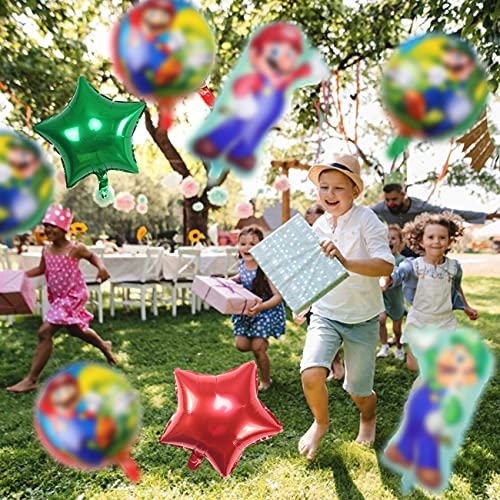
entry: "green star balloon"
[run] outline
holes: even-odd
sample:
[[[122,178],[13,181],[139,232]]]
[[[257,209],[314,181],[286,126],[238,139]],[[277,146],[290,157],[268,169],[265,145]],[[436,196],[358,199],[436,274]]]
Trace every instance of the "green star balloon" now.
[[[97,92],[82,75],[78,81],[77,89],[72,99],[62,112],[38,124],[34,128],[41,136],[54,145],[63,162],[67,187],[70,188],[92,173],[97,176],[99,183],[96,200],[103,207],[113,201],[113,191],[108,182],[107,170],[116,170],[131,173],[139,173],[134,155],[132,143],[132,136],[145,107],[145,103],[123,102],[115,102]]]

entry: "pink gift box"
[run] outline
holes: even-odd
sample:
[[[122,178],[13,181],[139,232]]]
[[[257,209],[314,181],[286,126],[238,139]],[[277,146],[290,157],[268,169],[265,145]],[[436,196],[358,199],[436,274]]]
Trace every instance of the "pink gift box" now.
[[[246,314],[259,298],[241,285],[231,280],[217,277],[196,276],[193,282],[192,289],[192,293],[196,295],[211,306],[223,314]]]
[[[23,314],[33,314],[35,307],[36,293],[29,279],[23,271],[9,271],[0,271],[0,315]]]

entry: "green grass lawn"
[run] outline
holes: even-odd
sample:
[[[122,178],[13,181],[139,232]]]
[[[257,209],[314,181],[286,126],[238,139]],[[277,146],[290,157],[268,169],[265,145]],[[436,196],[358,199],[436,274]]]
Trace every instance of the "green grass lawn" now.
[[[414,376],[394,357],[378,360],[374,386],[378,394],[378,434],[374,450],[353,444],[357,431],[358,415],[354,405],[339,383],[329,384],[332,426],[313,463],[309,464],[296,451],[298,439],[309,426],[312,419],[302,393],[298,369],[306,327],[298,327],[288,320],[286,336],[271,343],[270,352],[274,385],[260,398],[282,423],[284,431],[271,439],[247,448],[236,468],[228,478],[222,479],[206,460],[196,472],[185,467],[191,452],[171,446],[161,445],[158,441],[168,420],[177,408],[173,371],[177,367],[203,373],[218,374],[252,359],[251,354],[242,354],[234,349],[230,318],[211,311],[192,316],[185,307],[175,319],[162,307],[159,317],[142,324],[138,311],[119,312],[115,320],[107,320],[104,325],[94,325],[104,339],[112,339],[120,368],[140,394],[144,412],[141,433],[132,454],[144,475],[138,485],[131,484],[116,466],[97,472],[80,472],[57,464],[42,447],[37,438],[32,423],[34,393],[15,395],[0,390],[0,498],[152,498],[282,499],[324,499],[339,498],[344,500],[400,498],[400,477],[386,470],[378,458],[382,449],[397,427]],[[450,486],[442,497],[451,499],[500,498],[498,411],[500,394],[498,374],[487,387],[455,464]],[[12,328],[3,328],[0,337],[0,387],[11,385],[24,376],[29,367],[37,341],[38,317],[18,317]],[[469,277],[463,281],[470,304],[479,309],[481,317],[475,324],[495,354],[499,354],[500,279]],[[65,333],[56,336],[54,352],[42,376],[43,380],[65,365],[80,360],[101,361],[100,352]],[[431,497],[419,490],[406,498],[423,499]],[[471,325],[463,314],[459,313],[460,324]]]

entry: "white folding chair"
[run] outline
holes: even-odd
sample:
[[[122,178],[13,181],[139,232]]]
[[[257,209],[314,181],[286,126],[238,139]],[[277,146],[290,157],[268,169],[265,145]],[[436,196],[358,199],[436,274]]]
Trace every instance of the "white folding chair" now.
[[[181,247],[178,251],[179,256],[175,273],[172,279],[163,279],[160,283],[162,287],[162,298],[166,287],[171,290],[172,317],[176,317],[177,313],[177,291],[182,290],[182,300],[184,303],[185,297],[185,290],[191,291],[192,285],[194,278],[199,272],[201,253],[201,248],[187,247]],[[198,303],[197,298],[191,292],[191,311],[193,315],[196,313]]]
[[[86,280],[87,287],[89,292],[89,303],[93,306],[97,307],[98,317],[98,321],[101,325],[103,322],[103,295],[101,286],[101,282],[94,280]],[[104,247],[93,246],[88,248],[94,253],[102,260],[104,255]]]
[[[147,249],[138,281],[116,282],[111,281],[110,296],[110,311],[111,317],[115,317],[115,305],[120,304],[124,306],[140,306],[141,316],[142,321],[146,321],[146,302],[148,301],[147,294],[151,293],[150,301],[154,316],[158,316],[157,297],[157,286],[159,283],[159,278],[161,266],[161,258],[163,254],[163,248],[155,247],[146,247]],[[134,300],[129,293],[137,289],[140,293],[139,299]],[[125,290],[122,298],[117,300],[117,289]]]
[[[155,248],[153,247],[149,247],[146,245],[145,245],[124,244],[122,248],[123,248],[123,253],[136,255],[137,254],[146,254],[148,249],[149,248]]]
[[[226,247],[225,250],[225,268],[224,277],[227,278],[238,274],[239,270],[239,249],[236,247]]]
[[[8,247],[4,245],[0,245],[0,270],[10,270],[11,268],[11,264],[8,253]],[[7,322],[8,326],[12,326],[13,324],[13,315],[8,315],[10,316],[2,316],[2,320]]]

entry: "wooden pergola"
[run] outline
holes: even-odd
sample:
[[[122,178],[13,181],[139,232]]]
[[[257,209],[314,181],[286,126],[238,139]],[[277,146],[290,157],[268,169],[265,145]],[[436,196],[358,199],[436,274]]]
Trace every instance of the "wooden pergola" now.
[[[294,169],[305,170],[309,170],[310,166],[302,163],[298,160],[287,160],[285,161],[272,161],[271,164],[272,168],[279,170],[281,174],[286,176],[288,179],[289,170]],[[282,225],[290,219],[290,189],[282,192]]]

